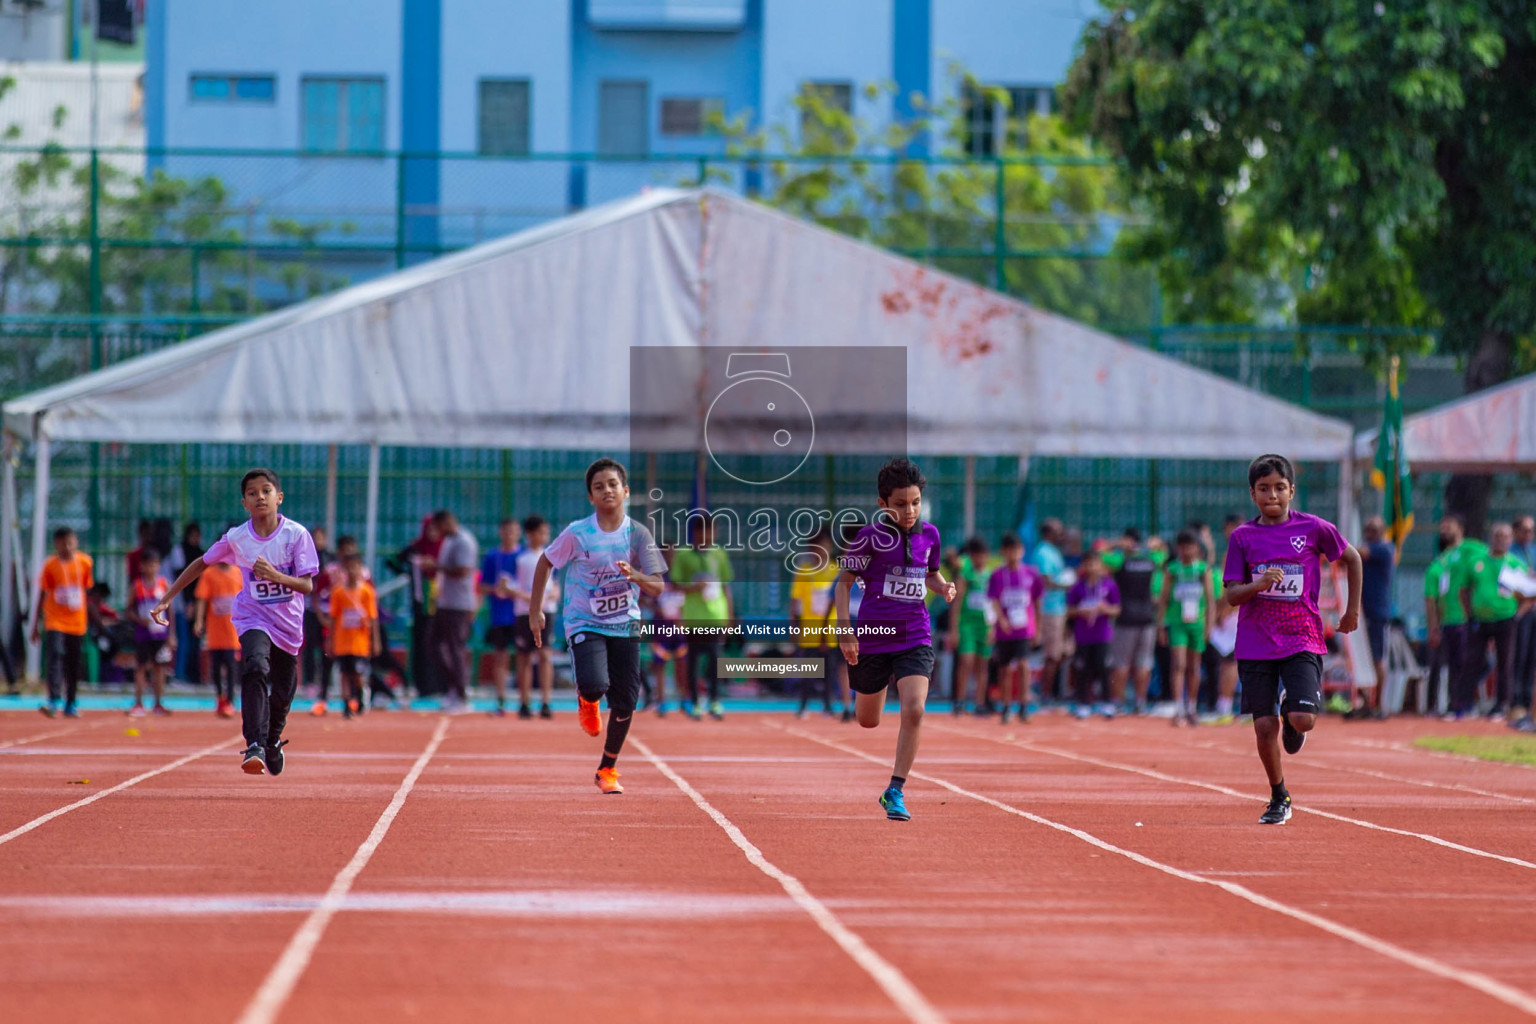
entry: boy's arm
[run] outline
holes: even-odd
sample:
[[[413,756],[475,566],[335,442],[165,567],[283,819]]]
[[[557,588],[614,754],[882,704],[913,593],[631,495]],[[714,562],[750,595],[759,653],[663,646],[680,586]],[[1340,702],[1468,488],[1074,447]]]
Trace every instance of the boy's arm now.
[[[276,583],[296,592],[307,595],[313,593],[315,574],[304,576],[293,576],[279,572],[264,558],[258,558],[252,568],[252,575],[264,580]],[[180,587],[181,581],[172,587],[172,595]],[[200,559],[195,564],[200,564],[202,560]],[[191,565],[186,572],[191,572]]]
[[[851,590],[855,577],[844,569],[839,575],[834,590],[834,602],[839,630],[849,630],[837,637],[840,648],[849,664],[856,665],[858,661],[858,642],[849,611]]]
[[[1267,590],[1284,579],[1284,571],[1277,567],[1270,567],[1259,579],[1246,583],[1229,583],[1224,592],[1224,598],[1227,604],[1235,608],[1247,603],[1257,595]],[[1359,566],[1358,555],[1356,561],[1357,571]]]
[[[168,620],[165,613],[174,598],[184,589],[197,580],[206,567],[204,558],[200,556],[194,560],[181,572],[165,594],[156,604],[150,613],[150,617],[157,625],[168,625]]]
[[[1205,625],[1206,634],[1209,634],[1211,627],[1215,622],[1217,610],[1213,580],[1209,569],[1203,576],[1205,606],[1207,610]]]
[[[536,647],[542,647],[542,636],[544,624],[543,597],[553,566],[546,554],[541,554],[536,566],[529,599],[529,623]]]
[[[928,590],[942,597],[948,602],[954,602],[957,598],[957,588],[955,584],[946,580],[941,570],[935,568],[926,575],[925,582]]]
[[[1165,567],[1162,572],[1163,582],[1155,601],[1154,622],[1161,628],[1163,624],[1169,602],[1173,584],[1170,570]]]
[[[208,601],[204,599],[196,599],[194,605],[194,617],[193,628],[194,634],[200,637],[205,636],[206,624],[206,613]]]
[[[1338,632],[1345,633],[1353,632],[1358,626],[1363,570],[1362,559],[1358,550],[1348,546],[1343,553],[1340,560],[1344,562],[1348,579],[1348,590],[1346,608],[1337,625]]]

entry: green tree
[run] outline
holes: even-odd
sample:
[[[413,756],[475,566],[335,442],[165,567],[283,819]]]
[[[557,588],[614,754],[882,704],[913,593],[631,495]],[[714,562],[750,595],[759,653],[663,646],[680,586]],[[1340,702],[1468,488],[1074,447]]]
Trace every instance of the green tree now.
[[[1282,285],[1266,299],[1287,303],[1300,320],[1436,325],[1448,350],[1465,358],[1465,387],[1472,392],[1508,378],[1536,325],[1536,136],[1527,127],[1536,121],[1536,19],[1520,0],[1432,0],[1416,4],[1323,0],[1267,0],[1215,6],[1170,0],[1108,0],[1086,31],[1064,94],[1072,122],[1117,155],[1126,169],[1130,189],[1151,213],[1151,227],[1126,239],[1127,250],[1154,261],[1181,317],[1245,319],[1266,301],[1265,281]],[[1486,514],[1491,478],[1458,476],[1447,487],[1446,504],[1479,528]]]
[[[1122,261],[1081,256],[1106,254],[1115,224],[1131,216],[1114,172],[1085,140],[1068,132],[1060,117],[1048,115],[1015,116],[1007,90],[986,87],[958,68],[952,68],[958,94],[996,105],[1008,121],[996,153],[1005,163],[974,159],[963,151],[965,124],[961,100],[936,105],[916,96],[916,117],[873,124],[851,112],[815,86],[805,86],[792,101],[798,130],[782,122],[766,129],[753,126],[747,114],[715,122],[732,156],[746,159],[765,152],[763,202],[847,234],[920,258],[952,272],[1005,290],[1046,309],[1099,325],[1145,324],[1152,311],[1148,276]],[[1015,255],[1005,260],[1003,282],[996,281],[998,173],[1002,174],[1004,248]],[[890,159],[909,151],[921,136],[931,140],[933,159]],[[860,92],[871,102],[894,91],[889,84],[868,84]]]

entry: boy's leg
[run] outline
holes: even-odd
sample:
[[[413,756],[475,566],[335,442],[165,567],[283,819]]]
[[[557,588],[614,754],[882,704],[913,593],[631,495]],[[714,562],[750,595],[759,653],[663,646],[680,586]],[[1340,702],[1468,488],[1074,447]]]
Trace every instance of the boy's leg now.
[[[269,695],[273,656],[276,650],[266,632],[252,629],[242,634],[240,638],[242,653],[241,684],[242,694],[242,731],[247,747],[265,745],[269,729],[271,705]]]
[[[143,697],[149,666],[141,657],[136,660],[134,675],[134,708],[142,707]]]
[[[893,768],[893,776],[904,780],[910,771],[918,749],[930,678],[925,675],[908,675],[897,680],[896,684],[900,700],[901,720]]]
[[[571,653],[575,681],[581,705],[579,720],[592,713],[591,706],[597,704],[607,693],[611,685],[608,648],[603,635],[593,632],[579,632],[572,638]],[[581,725],[592,735],[597,735],[600,728],[583,719]]]
[[[66,711],[71,711],[76,707],[79,684],[83,665],[83,636],[68,634],[63,637],[64,701]]]
[[[534,656],[538,666],[541,699],[543,707],[549,707],[552,698],[553,682],[554,673],[552,655],[548,642],[549,637],[546,630],[545,643]]]
[[[850,687],[854,692],[855,715],[860,725],[866,728],[874,728],[879,725],[891,675],[893,657],[889,654],[862,654],[856,664],[849,666]]]
[[[280,740],[298,687],[298,660],[296,656],[274,646],[270,646],[269,663],[270,693],[268,715],[268,723],[265,744],[270,748]]]
[[[1180,644],[1172,643],[1174,638],[1170,638],[1169,662],[1170,666],[1170,695],[1174,703],[1174,713],[1172,722],[1175,726],[1183,724],[1187,682],[1186,661],[1190,660],[1188,656],[1188,649]]]
[[[620,754],[632,721],[639,692],[641,671],[638,640],[633,638],[603,637],[603,641],[607,649],[607,667],[609,678],[607,693],[609,719],[600,768],[612,768]]]
[[[158,709],[163,708],[164,693],[167,671],[165,665],[157,660],[151,669],[154,695],[154,706]]]
[[[64,676],[63,655],[63,634],[57,631],[51,630],[45,633],[45,641],[47,698],[50,705],[60,704],[63,699],[63,680]]]

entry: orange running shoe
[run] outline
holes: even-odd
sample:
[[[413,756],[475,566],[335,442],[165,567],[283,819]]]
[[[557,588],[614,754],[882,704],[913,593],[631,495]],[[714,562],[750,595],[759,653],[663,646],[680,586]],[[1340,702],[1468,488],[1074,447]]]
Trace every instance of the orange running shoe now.
[[[623,794],[623,786],[618,782],[619,774],[616,768],[599,768],[595,776],[595,784],[600,791],[607,795]]]
[[[599,703],[595,701],[589,701],[584,698],[578,697],[579,710],[578,719],[583,730],[590,736],[597,737],[602,729],[602,717]]]
[[[311,716],[321,716],[326,714],[328,710],[326,702],[317,700],[311,707],[310,712]]]

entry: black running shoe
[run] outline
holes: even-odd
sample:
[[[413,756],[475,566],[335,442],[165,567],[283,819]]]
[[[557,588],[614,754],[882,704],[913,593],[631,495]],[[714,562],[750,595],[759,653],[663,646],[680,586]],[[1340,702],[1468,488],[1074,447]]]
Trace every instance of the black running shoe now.
[[[253,743],[243,750],[241,769],[248,774],[258,775],[266,773],[268,769],[262,745]]]
[[[518,717],[521,719],[531,719],[533,716],[533,711],[529,704],[524,703],[520,705],[518,712]]]
[[[276,776],[282,773],[285,763],[285,757],[282,749],[289,741],[285,739],[269,745],[267,749],[266,761],[268,769],[271,775]]]
[[[1289,795],[1272,799],[1264,813],[1259,820],[1259,824],[1274,825],[1282,825],[1288,821],[1292,814],[1291,800]]]
[[[539,712],[539,717],[546,720],[554,718],[552,708],[547,702],[541,705]],[[658,705],[658,715],[664,714],[664,705]]]
[[[1306,739],[1305,734],[1295,729],[1289,721],[1288,717],[1282,716],[1282,746],[1288,754],[1297,754],[1302,748]]]

